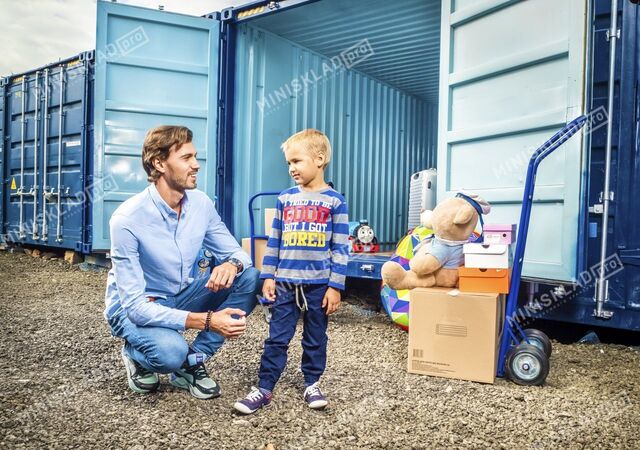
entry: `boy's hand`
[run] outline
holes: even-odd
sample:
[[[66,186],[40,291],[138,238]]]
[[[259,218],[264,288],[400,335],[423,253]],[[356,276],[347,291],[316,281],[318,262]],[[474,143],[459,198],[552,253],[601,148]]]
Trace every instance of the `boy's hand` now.
[[[276,298],[276,289],[275,280],[273,279],[265,279],[263,283],[263,286],[262,291],[263,297],[272,302],[275,302]]]
[[[332,287],[328,287],[322,302],[322,307],[326,309],[326,314],[328,315],[334,313],[338,309],[341,302],[341,292]]]

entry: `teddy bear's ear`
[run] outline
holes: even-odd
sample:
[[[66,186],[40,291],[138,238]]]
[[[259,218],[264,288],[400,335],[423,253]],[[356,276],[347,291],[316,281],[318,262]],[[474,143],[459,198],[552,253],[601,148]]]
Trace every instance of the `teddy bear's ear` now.
[[[469,205],[466,205],[460,209],[456,214],[454,220],[454,224],[459,225],[466,224],[473,219],[475,210]]]
[[[433,211],[431,210],[426,210],[422,212],[420,217],[421,225],[427,228],[432,228],[432,220],[431,222]]]

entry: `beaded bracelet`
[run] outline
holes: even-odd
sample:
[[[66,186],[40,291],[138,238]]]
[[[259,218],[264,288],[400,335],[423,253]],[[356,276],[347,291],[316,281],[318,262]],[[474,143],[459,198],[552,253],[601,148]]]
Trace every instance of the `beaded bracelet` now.
[[[207,313],[207,315],[205,321],[205,325],[204,330],[210,330],[210,326],[211,316],[213,312],[210,309]]]

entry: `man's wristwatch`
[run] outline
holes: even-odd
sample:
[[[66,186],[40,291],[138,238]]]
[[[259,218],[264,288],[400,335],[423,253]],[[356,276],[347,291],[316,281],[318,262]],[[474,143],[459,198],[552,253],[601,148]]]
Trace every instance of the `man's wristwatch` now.
[[[244,267],[241,261],[235,258],[230,258],[225,262],[227,262],[233,265],[237,270],[237,274],[239,274],[243,271]]]

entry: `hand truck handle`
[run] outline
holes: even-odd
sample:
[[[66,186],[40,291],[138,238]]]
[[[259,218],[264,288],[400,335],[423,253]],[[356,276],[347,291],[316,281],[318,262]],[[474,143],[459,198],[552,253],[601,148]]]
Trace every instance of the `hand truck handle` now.
[[[252,196],[249,200],[248,204],[250,225],[250,246],[251,254],[250,254],[252,262],[255,267],[255,236],[256,238],[255,229],[255,224],[253,212],[253,205],[254,201],[260,197],[265,196],[277,196],[281,193],[277,191],[266,191],[264,192],[260,192]]]
[[[497,373],[498,376],[503,376],[506,354],[511,341],[517,341],[517,337],[511,327],[515,326],[522,335],[524,333],[513,316],[517,307],[524,255],[532,207],[536,173],[539,165],[543,160],[575,134],[587,123],[588,117],[584,115],[573,120],[555,134],[533,153],[530,159],[524,188],[522,204],[516,243],[516,247],[508,297],[506,306],[505,317],[500,345]]]

